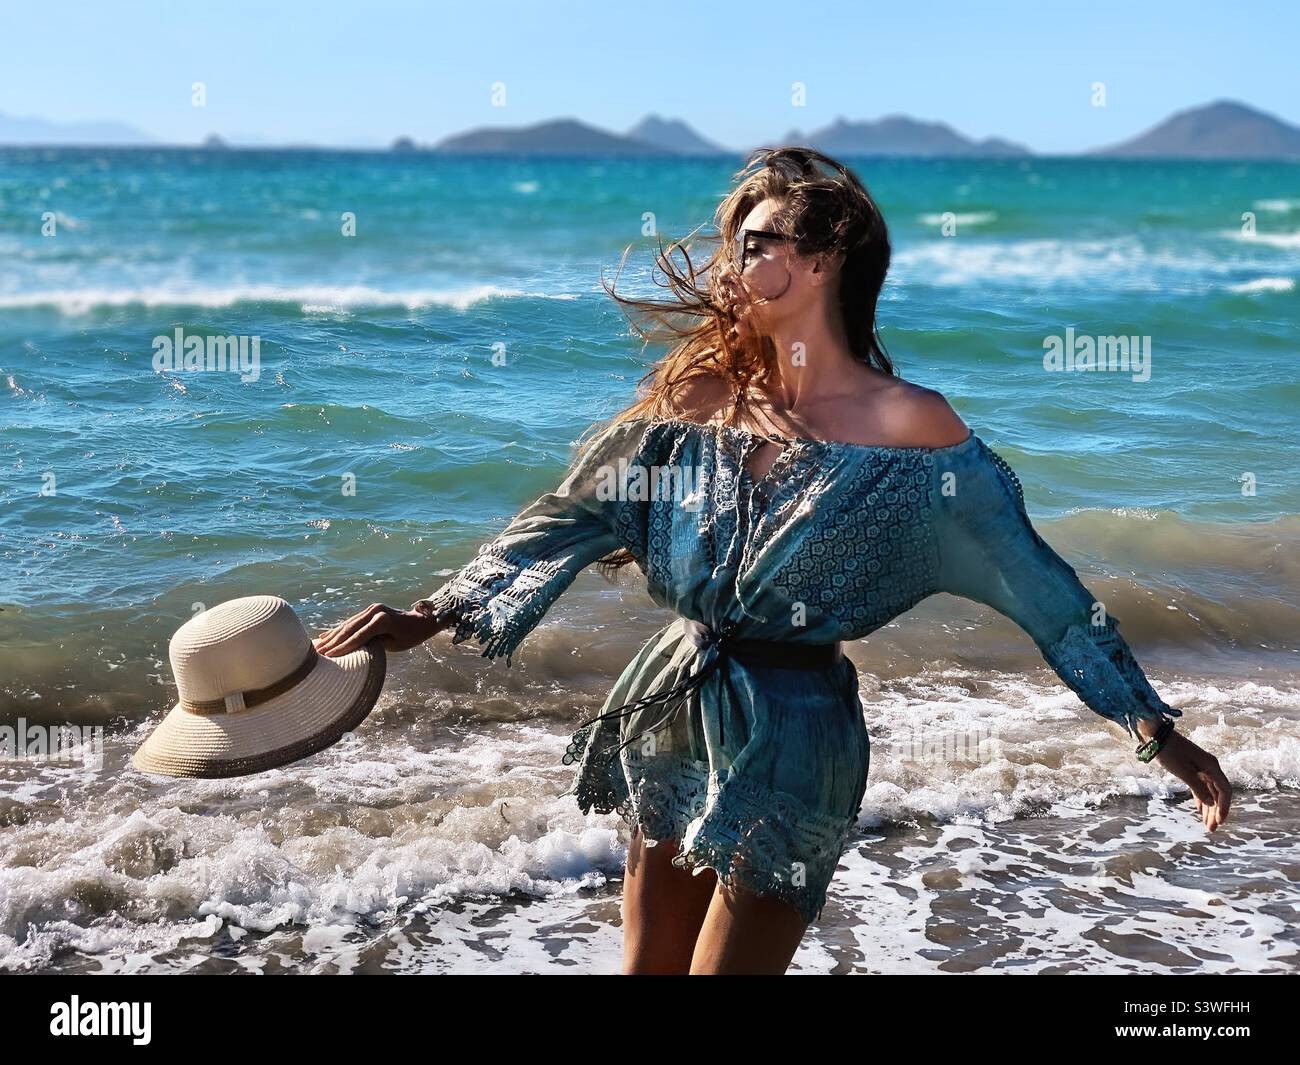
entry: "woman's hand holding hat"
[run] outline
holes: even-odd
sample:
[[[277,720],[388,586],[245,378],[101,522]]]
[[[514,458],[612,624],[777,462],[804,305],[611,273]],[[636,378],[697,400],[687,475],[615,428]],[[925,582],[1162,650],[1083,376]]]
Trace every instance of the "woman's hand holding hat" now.
[[[319,635],[313,642],[317,652],[328,657],[339,657],[360,648],[372,640],[378,639],[388,653],[408,650],[424,642],[446,626],[427,615],[414,611],[398,609],[381,604],[372,604],[335,627]]]

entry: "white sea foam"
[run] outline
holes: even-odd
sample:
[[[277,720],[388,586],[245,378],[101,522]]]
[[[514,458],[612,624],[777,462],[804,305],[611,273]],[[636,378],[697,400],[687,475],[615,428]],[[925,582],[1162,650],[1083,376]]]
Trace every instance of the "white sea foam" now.
[[[154,967],[152,956],[175,951],[174,967],[193,965],[217,940],[272,936],[243,959],[254,969],[275,953],[310,968],[323,958],[346,971],[379,925],[394,945],[390,962],[409,972],[485,965],[474,946],[483,935],[510,971],[538,971],[576,944],[568,962],[608,971],[617,969],[617,930],[605,927],[618,900],[586,893],[622,873],[626,833],[616,815],[583,815],[567,791],[574,771],[560,762],[568,737],[564,728],[482,723],[459,738],[431,739],[389,700],[350,739],[283,770],[222,781],[143,780],[123,763],[148,727],[109,739],[102,774],[53,767],[6,779],[0,793],[23,812],[0,837],[0,969],[43,968],[71,951],[94,956],[107,968]],[[905,882],[941,910],[945,891],[1016,879],[1038,854],[1053,867],[1028,886],[1046,904],[1054,890],[1080,892],[1073,906],[1039,912],[1105,917],[1112,892],[1141,892],[1123,861],[1128,849],[1161,850],[1197,843],[1199,826],[1180,786],[1160,769],[1134,762],[1129,740],[1058,684],[1045,686],[1023,676],[948,672],[893,681],[861,677],[873,755],[859,838],[834,885],[826,919],[800,950],[802,969],[829,968],[836,936],[861,936],[879,949],[874,964],[925,968],[923,913],[911,905],[907,923],[893,929],[884,918]],[[1217,756],[1233,784],[1277,795],[1300,782],[1300,693],[1253,682],[1226,684],[1187,681],[1157,685],[1170,703],[1185,710],[1184,731]],[[1004,748],[985,761],[910,761],[898,743],[916,728],[930,733],[996,728]],[[1155,835],[1087,834],[1085,827],[1107,816],[1111,799],[1148,798]],[[885,832],[898,841],[898,824],[937,820],[939,841],[902,838],[907,867],[872,860]],[[403,936],[415,920],[468,933],[446,949]],[[1029,906],[1018,908],[1014,932],[1059,945],[1060,926],[1037,928]],[[1261,937],[1269,919],[1250,895],[1238,907]],[[71,786],[83,797],[75,820],[63,816],[61,798]],[[1074,832],[1022,816],[1045,811],[1080,827]],[[1250,949],[1262,967],[1279,953],[1256,936]],[[1265,839],[1249,868],[1273,869]],[[1191,940],[1216,933],[1187,925]],[[523,911],[510,900],[537,900]]]
[[[872,739],[871,773],[860,822],[865,826],[911,821],[926,816],[947,822],[973,818],[1004,822],[1043,802],[1097,801],[1114,794],[1157,796],[1186,795],[1188,790],[1158,768],[1130,760],[1123,730],[1086,707],[1063,685],[1044,686],[1022,674],[990,674],[947,669],[941,674],[891,681],[873,694],[874,682],[863,676],[863,698]],[[1300,692],[1249,682],[1222,686],[1201,682],[1177,681],[1157,686],[1168,704],[1183,711],[1180,729],[1218,756],[1233,785],[1259,788],[1300,787]],[[918,757],[917,736],[942,750],[945,737],[984,739],[992,734],[997,742],[980,747],[985,759]],[[1232,727],[1223,722],[1247,707],[1272,723]]]
[[[1158,292],[1173,282],[1204,283],[1203,278],[1242,268],[1242,264],[1225,261],[1201,250],[1180,252],[1147,249],[1136,237],[1087,240],[1067,240],[1042,238],[1008,241],[938,237],[902,247],[894,256],[895,275],[905,283],[950,287],[993,283],[1034,286],[1106,283],[1109,287]]]
[[[561,798],[565,739],[523,726],[476,737],[461,745],[428,751],[384,746],[382,733],[371,732],[285,770],[222,781],[174,781],[157,790],[157,799],[125,812],[112,802],[83,804],[76,819],[20,826],[0,845],[0,968],[38,966],[68,947],[90,953],[167,949],[185,937],[209,938],[225,925],[261,933],[294,925],[349,931],[361,919],[383,921],[409,903],[437,904],[466,897],[520,894],[541,898],[602,884],[607,873],[621,869],[623,850],[614,815],[583,817],[571,799]],[[261,814],[242,816],[240,810],[258,810],[268,793],[288,803],[289,822],[322,808],[373,811],[368,823],[327,825],[308,831],[269,832]],[[93,902],[73,903],[88,881],[100,885]],[[28,862],[32,848],[48,848],[59,860]],[[129,909],[140,923],[120,918]]]
[[[7,387],[12,395],[22,397],[28,397],[34,395],[34,393],[22,387],[17,381],[13,374],[6,374],[5,377]]]
[[[1121,820],[1087,807],[1056,811],[1040,833],[1034,820],[1010,828],[969,824],[943,826],[931,835],[888,848],[887,861],[877,857],[888,841],[869,840],[845,855],[834,885],[833,928],[809,936],[795,959],[805,970],[826,971],[843,958],[855,959],[854,971],[885,973],[988,972],[1287,972],[1294,949],[1287,914],[1294,911],[1294,890],[1268,853],[1287,841],[1250,832],[1211,842],[1194,815],[1152,798],[1138,816]],[[1238,819],[1250,816],[1250,804],[1240,797]]]
[[[1204,291],[1253,269],[1263,274],[1277,269],[1270,247],[1300,247],[1300,234],[1263,236],[1251,241],[1232,230],[1222,233],[1258,249],[1260,255],[1220,254],[1203,247],[1178,249],[1149,246],[1135,236],[1075,240],[1040,238],[1013,240],[938,236],[898,247],[893,259],[895,278],[902,283],[946,287],[976,286],[989,284],[1032,287],[1095,285],[1130,291]]]
[[[1230,291],[1245,294],[1250,294],[1268,292],[1289,292],[1295,290],[1295,280],[1291,278],[1273,277],[1265,277],[1229,286]]]
[[[1300,199],[1273,198],[1275,199],[1264,199],[1255,201],[1253,205],[1258,210],[1280,213],[1287,213],[1294,210],[1300,210]]]
[[[1300,248],[1300,231],[1285,233],[1275,233],[1261,232],[1257,230],[1253,232],[1244,232],[1240,230],[1222,230],[1220,235],[1233,240],[1249,244],[1255,244],[1287,249]]]
[[[222,308],[244,303],[298,304],[305,313],[322,313],[359,308],[401,307],[412,311],[440,305],[462,311],[487,300],[525,298],[567,300],[577,299],[577,294],[533,292],[482,284],[458,289],[387,290],[365,286],[246,285],[183,289],[160,286],[122,289],[98,288],[50,290],[0,295],[0,309],[23,309],[51,307],[66,315],[82,315],[98,309],[134,306]]]

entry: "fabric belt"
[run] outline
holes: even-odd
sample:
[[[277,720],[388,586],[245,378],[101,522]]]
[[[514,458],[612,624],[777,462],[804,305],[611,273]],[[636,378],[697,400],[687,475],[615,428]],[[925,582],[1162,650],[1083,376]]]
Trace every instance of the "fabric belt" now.
[[[837,665],[844,658],[841,643],[817,644],[739,638],[734,636],[734,622],[725,622],[715,628],[688,618],[684,623],[687,634],[704,655],[704,662],[683,681],[674,687],[619,706],[582,723],[583,729],[603,720],[621,718],[656,704],[668,706],[666,713],[653,725],[613,748],[618,750],[667,725],[692,692],[699,689],[713,672],[734,659],[747,666],[786,669],[823,670]],[[723,722],[719,718],[719,738],[724,741]]]

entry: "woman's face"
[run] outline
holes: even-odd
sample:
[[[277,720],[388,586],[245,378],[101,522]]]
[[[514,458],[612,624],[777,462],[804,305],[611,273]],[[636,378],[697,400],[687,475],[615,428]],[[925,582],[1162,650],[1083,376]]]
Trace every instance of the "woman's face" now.
[[[806,310],[813,300],[823,298],[822,285],[826,275],[816,273],[816,261],[798,256],[791,242],[760,236],[750,236],[748,230],[772,230],[771,219],[777,206],[772,200],[763,200],[753,208],[742,222],[737,235],[736,258],[740,274],[728,273],[721,280],[723,296],[734,318],[732,337],[738,339],[752,334],[771,335],[778,330],[783,322],[794,318]]]

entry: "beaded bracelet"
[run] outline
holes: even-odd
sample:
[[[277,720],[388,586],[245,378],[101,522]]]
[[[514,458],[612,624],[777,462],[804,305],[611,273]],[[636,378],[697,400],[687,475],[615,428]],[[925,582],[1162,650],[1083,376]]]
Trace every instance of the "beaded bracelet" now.
[[[1139,745],[1136,751],[1138,759],[1147,764],[1154,759],[1163,748],[1169,736],[1174,730],[1174,718],[1165,716],[1161,720],[1161,724],[1152,738]]]

